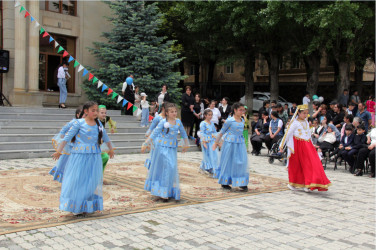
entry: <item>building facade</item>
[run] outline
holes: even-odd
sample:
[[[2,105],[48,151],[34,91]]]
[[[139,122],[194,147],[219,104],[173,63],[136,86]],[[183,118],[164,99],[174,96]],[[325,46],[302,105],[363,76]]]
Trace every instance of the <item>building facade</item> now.
[[[93,41],[103,41],[102,32],[107,31],[112,28],[110,23],[103,16],[111,16],[111,12],[108,6],[101,1],[74,1],[70,0],[44,1],[26,1],[18,0],[40,25],[36,28],[35,21],[31,22],[29,17],[25,18],[25,11],[20,14],[20,7],[15,8],[15,1],[1,1],[2,14],[1,23],[2,36],[1,43],[2,49],[10,52],[9,73],[2,73],[2,92],[13,106],[59,106],[59,90],[56,80],[57,68],[63,61],[63,55],[57,52],[53,42],[49,43],[49,37],[44,37],[40,32],[41,26],[73,57],[82,65],[95,67],[96,58],[89,52],[88,47],[93,47]],[[73,61],[69,66],[69,73],[71,77],[67,82],[68,96],[66,106],[78,106],[87,100],[80,86],[83,77],[73,67]]]

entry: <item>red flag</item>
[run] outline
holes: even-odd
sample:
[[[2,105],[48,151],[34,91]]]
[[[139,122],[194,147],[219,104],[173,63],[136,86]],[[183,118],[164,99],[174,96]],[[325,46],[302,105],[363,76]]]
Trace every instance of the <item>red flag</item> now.
[[[127,110],[129,110],[129,108],[133,106],[133,104],[129,102],[128,103]]]
[[[89,77],[88,80],[91,81],[91,79],[95,76],[91,73],[89,73]]]
[[[48,36],[50,35],[46,32],[44,32],[43,37],[43,38]]]
[[[64,57],[68,56],[70,54],[66,51],[64,51],[63,56]]]
[[[30,15],[29,12],[26,11],[24,18],[25,16],[25,18],[29,16]]]
[[[149,115],[149,122],[153,120],[153,116]]]
[[[110,87],[107,94],[108,95],[110,95],[113,91]]]

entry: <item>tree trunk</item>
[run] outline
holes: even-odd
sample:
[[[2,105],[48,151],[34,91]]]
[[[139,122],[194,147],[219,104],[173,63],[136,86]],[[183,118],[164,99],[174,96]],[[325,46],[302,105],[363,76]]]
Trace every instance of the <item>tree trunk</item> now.
[[[194,83],[194,87],[198,92],[199,90],[200,95],[202,95],[202,92],[200,90],[200,84],[199,80],[200,72],[200,65],[199,63],[195,63],[194,66],[195,70]]]
[[[208,63],[208,68],[207,85],[207,94],[209,94],[212,99],[213,97],[213,83],[214,71],[216,63],[217,62],[213,60],[209,60]]]
[[[250,53],[245,56],[244,61],[245,72],[244,70],[245,78],[245,104],[248,108],[248,111],[253,114],[253,100],[254,84],[253,73],[255,69],[255,63],[254,61],[255,57],[253,53]]]
[[[320,61],[320,52],[316,51],[314,52],[308,56],[304,56],[304,62],[306,67],[307,77],[307,83],[306,90],[309,94],[311,98],[314,94],[317,94],[317,91],[319,83]],[[309,111],[311,115],[312,113],[312,102],[310,102],[309,105]]]
[[[349,89],[350,85],[350,63],[346,61],[338,61],[339,75],[339,81],[337,85],[337,97],[338,99],[340,95],[343,94],[344,89]]]
[[[354,74],[355,78],[355,84],[356,84],[355,88],[358,92],[358,95],[361,96],[362,96],[363,88],[363,66],[361,65],[357,66],[355,66],[355,70]]]
[[[279,66],[279,57],[277,54],[273,53],[269,53],[269,55],[267,58],[269,70],[269,74],[270,92],[270,99],[272,100],[276,100],[278,103],[279,95],[279,84],[278,80]]]

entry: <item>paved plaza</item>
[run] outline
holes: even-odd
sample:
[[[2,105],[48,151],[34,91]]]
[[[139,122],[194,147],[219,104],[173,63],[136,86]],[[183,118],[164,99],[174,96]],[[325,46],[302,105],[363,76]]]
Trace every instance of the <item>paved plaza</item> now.
[[[326,174],[333,184],[327,192],[282,191],[200,204],[165,209],[95,220],[89,220],[60,226],[0,235],[0,249],[162,249],[354,249],[375,249],[375,180],[366,176],[356,177],[350,174],[340,165],[339,170],[333,171],[333,165],[329,165]],[[250,170],[255,173],[287,180],[288,176],[284,166],[279,161],[269,164],[265,156],[256,157],[249,154]],[[38,159],[6,160],[0,161],[0,170],[46,167],[52,167],[54,163],[51,159],[42,158]],[[145,160],[146,154],[116,155],[110,163]],[[201,152],[192,152],[184,154],[179,153],[178,159],[190,161],[198,167],[201,160]]]

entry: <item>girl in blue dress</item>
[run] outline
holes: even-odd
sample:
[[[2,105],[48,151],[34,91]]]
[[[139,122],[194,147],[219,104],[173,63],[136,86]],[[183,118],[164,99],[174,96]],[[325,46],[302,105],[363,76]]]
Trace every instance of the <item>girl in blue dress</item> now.
[[[205,120],[200,123],[200,132],[202,148],[203,158],[200,167],[201,170],[213,174],[213,178],[218,178],[220,170],[219,165],[219,156],[218,149],[212,150],[213,145],[215,141],[217,134],[216,129],[214,124],[211,120],[213,115],[213,113],[210,109],[206,109],[203,114]]]
[[[52,155],[53,159],[59,159],[63,149],[68,142],[72,142],[71,150],[67,165],[65,169],[60,198],[60,209],[66,211],[71,212],[76,215],[80,215],[103,210],[103,198],[102,193],[103,175],[103,171],[100,145],[102,140],[106,143],[109,149],[108,155],[113,159],[114,152],[108,136],[102,125],[98,120],[98,105],[94,102],[87,102],[83,107],[82,113],[86,114],[85,118],[74,121],[73,125],[64,138],[62,143],[58,147],[57,152]]]
[[[154,117],[150,126],[145,135],[146,138],[148,138],[157,126],[161,120],[163,120],[165,117],[165,107],[167,104],[167,102],[166,102],[161,105],[161,110],[160,114]],[[151,162],[150,158],[151,160],[154,151],[154,147],[152,146],[151,146],[149,158],[146,159],[144,165],[147,169],[150,169]]]
[[[223,135],[224,135],[219,167],[220,171],[218,183],[221,184],[223,189],[231,189],[231,187],[239,187],[243,191],[248,191],[249,174],[247,154],[243,135],[244,123],[242,116],[245,112],[244,105],[238,102],[233,104],[232,108],[233,112],[233,116],[227,119],[218,135],[212,148],[215,151]]]
[[[62,181],[65,167],[68,161],[69,153],[70,149],[70,145],[67,145],[63,151],[61,156],[57,162],[56,166],[53,167],[49,172],[49,174],[53,176],[53,180],[55,180],[61,183]],[[55,150],[57,149],[59,145],[62,141],[65,136],[65,135],[73,125],[74,121],[75,121],[80,118],[80,114],[82,110],[81,107],[77,108],[75,114],[75,118],[73,119],[64,126],[63,127],[59,133],[53,137],[52,142]]]
[[[178,137],[182,137],[183,143],[183,152],[185,152],[189,146],[188,139],[181,120],[176,118],[177,114],[177,109],[174,103],[168,103],[165,108],[166,119],[161,120],[150,136],[142,146],[141,151],[144,152],[147,147],[153,143],[155,148],[151,160],[151,164],[145,184],[144,189],[151,192],[152,195],[159,197],[166,203],[170,197],[176,200],[180,200],[180,196],[179,177],[177,165],[177,159]]]

